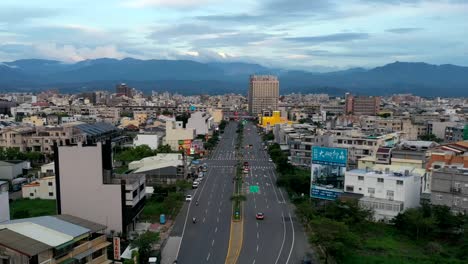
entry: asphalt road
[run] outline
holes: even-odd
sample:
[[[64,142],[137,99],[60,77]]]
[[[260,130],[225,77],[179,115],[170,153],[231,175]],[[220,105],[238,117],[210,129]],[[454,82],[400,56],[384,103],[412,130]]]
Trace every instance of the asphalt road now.
[[[175,255],[179,263],[214,263],[218,264],[226,262],[225,261],[229,243],[232,204],[230,200],[233,192],[233,184],[232,180],[235,174],[235,144],[237,123],[232,122],[228,124],[222,137],[216,148],[205,162],[208,166],[208,170],[202,183],[197,189],[191,192],[194,198],[191,203],[187,202],[178,216],[175,225],[171,234],[172,237],[180,237],[180,247]],[[198,223],[192,223],[192,217],[197,217]],[[194,204],[197,199],[199,201],[199,205]]]
[[[300,224],[296,219],[293,208],[287,199],[287,194],[281,189],[276,187],[276,177],[274,163],[269,161],[268,155],[257,132],[257,128],[253,124],[248,123],[244,132],[243,151],[244,161],[249,162],[250,171],[245,179],[245,185],[247,198],[244,209],[244,234],[243,247],[238,260],[238,264],[295,264],[300,263],[306,253],[309,249],[306,237]],[[263,212],[265,216],[264,220],[256,220],[256,212]],[[259,193],[254,193],[250,192],[250,186],[259,186]],[[252,145],[252,147],[245,147],[248,145]]]

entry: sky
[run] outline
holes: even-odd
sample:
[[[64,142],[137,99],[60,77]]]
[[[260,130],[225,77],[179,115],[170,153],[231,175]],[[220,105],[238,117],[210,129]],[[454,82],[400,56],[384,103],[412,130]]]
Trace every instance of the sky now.
[[[415,61],[436,64],[452,64],[468,66],[468,0],[254,0],[48,0],[20,1],[16,0],[0,0],[0,61],[36,58],[57,60],[70,62],[107,57],[120,59],[130,57],[141,59],[188,59],[203,62],[217,61],[222,62],[238,61],[262,64],[269,67],[318,71],[329,71],[354,67],[374,67],[397,61]]]

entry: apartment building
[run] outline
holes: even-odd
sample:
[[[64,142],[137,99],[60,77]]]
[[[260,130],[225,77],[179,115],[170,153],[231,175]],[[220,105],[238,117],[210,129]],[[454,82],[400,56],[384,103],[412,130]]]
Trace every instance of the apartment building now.
[[[47,124],[47,120],[46,118],[34,115],[34,116],[25,117],[22,119],[22,123],[27,124],[34,126],[43,126]]]
[[[79,215],[83,218],[106,226],[106,233],[116,233],[127,234],[134,230],[136,222],[145,204],[145,176],[137,174],[116,175],[112,171],[112,147],[109,140],[105,143],[98,142],[96,145],[56,146],[55,153],[55,165],[57,206],[59,214]]]
[[[374,131],[380,133],[389,133],[402,131],[402,120],[397,118],[383,118],[375,116],[363,116],[361,119],[360,126],[363,130],[367,130]]]
[[[401,212],[409,208],[419,207],[420,202],[421,176],[414,174],[409,170],[399,171],[390,171],[390,169],[380,170],[368,170],[356,169],[345,172],[345,192],[364,195],[359,200],[359,205],[364,208],[371,209],[375,220],[389,221]]]
[[[183,145],[186,141],[191,143],[192,140],[196,137],[195,130],[196,129],[190,128],[184,128],[183,126],[183,122],[181,121],[166,121],[166,135],[164,139],[163,140],[163,144],[167,144],[171,146],[171,149],[177,151],[181,145]]]
[[[101,233],[106,227],[102,225],[73,216],[69,215],[59,215],[55,216],[46,216],[14,220],[0,223],[0,257],[1,263],[22,264],[31,264],[48,263],[52,264],[61,263],[75,263],[104,264],[110,263],[107,257],[107,250],[111,243],[107,242],[106,236]]]
[[[56,185],[55,176],[47,176],[49,177],[44,177],[37,180],[28,184],[22,186],[22,197],[25,199],[35,199],[52,200],[56,200]]]
[[[347,93],[345,97],[345,114],[362,115],[366,115],[375,116],[380,110],[380,106],[381,98],[373,96],[354,96],[348,93]]]
[[[149,147],[154,150],[158,148],[160,144],[161,139],[159,135],[155,134],[151,134],[147,133],[149,134],[137,134],[133,140],[133,145],[134,147],[144,145],[150,146]]]
[[[179,104],[176,109],[177,113],[190,113],[201,112],[205,113],[211,111],[211,107],[206,105],[198,104]]]
[[[279,90],[279,81],[276,76],[266,75],[252,75],[250,77],[248,97],[248,109],[250,114],[255,116],[262,113],[262,111],[267,110],[273,111],[274,110],[278,110]]]
[[[432,171],[431,194],[431,203],[435,205],[444,205],[450,207],[453,212],[467,214],[468,212],[468,168],[444,168]]]
[[[464,140],[468,140],[468,138],[465,138],[466,134],[468,137],[468,132],[464,131],[468,128],[468,124],[463,124],[462,123],[452,126],[447,126],[445,130],[445,134],[444,138],[445,142],[456,142]]]

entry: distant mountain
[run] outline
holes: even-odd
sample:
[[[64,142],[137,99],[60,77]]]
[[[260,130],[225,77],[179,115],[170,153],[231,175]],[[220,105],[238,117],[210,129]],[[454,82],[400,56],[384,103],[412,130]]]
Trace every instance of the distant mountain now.
[[[326,92],[333,95],[341,95],[347,91],[357,94],[385,95],[395,93],[411,93],[423,96],[468,96],[468,67],[464,67],[452,65],[433,65],[425,63],[397,62],[371,69],[357,68],[325,73],[318,73],[294,70],[272,69],[257,64],[236,62],[222,62],[203,63],[186,60],[141,60],[130,58],[120,60],[116,59],[102,58],[103,59],[87,60],[75,63],[66,63],[50,60],[31,59],[0,63],[0,91],[34,91],[50,88],[58,88],[66,92],[77,92],[85,90],[103,89],[112,90],[117,82],[126,82],[133,86],[146,92],[153,90],[162,91],[167,90],[187,94],[203,93],[216,94],[229,92],[246,93],[248,84],[248,76],[252,74],[273,74],[279,76],[281,93],[299,92],[304,93]]]

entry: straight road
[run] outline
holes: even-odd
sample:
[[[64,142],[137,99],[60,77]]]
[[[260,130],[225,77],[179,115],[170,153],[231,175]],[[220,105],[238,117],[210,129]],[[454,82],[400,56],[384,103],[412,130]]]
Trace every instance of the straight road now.
[[[235,174],[235,144],[237,123],[230,122],[227,126],[221,140],[211,155],[205,162],[208,166],[208,171],[205,176],[203,181],[197,189],[192,192],[193,198],[192,202],[187,202],[176,219],[176,222],[171,234],[171,238],[178,238],[179,243],[179,247],[174,250],[173,259],[166,263],[172,263],[176,258],[178,264],[183,263],[224,263],[229,245],[230,228],[232,209],[231,197],[233,192],[233,184],[232,180]],[[192,222],[192,217],[196,217],[198,222],[194,224]],[[196,206],[195,200],[199,200],[199,205]]]
[[[257,128],[249,122],[244,129],[243,155],[244,161],[249,162],[250,171],[245,179],[245,188],[247,200],[244,204],[244,235],[243,246],[237,263],[242,264],[277,264],[300,263],[305,253],[309,250],[306,236],[300,224],[296,219],[293,208],[287,199],[287,194],[281,189],[276,187],[276,175],[274,163],[269,161],[268,155],[262,144],[261,139],[257,132]],[[265,216],[265,220],[256,220],[256,212],[263,212]],[[249,192],[250,186],[259,186],[259,193],[254,193]],[[252,145],[252,147],[247,147],[247,145]]]

